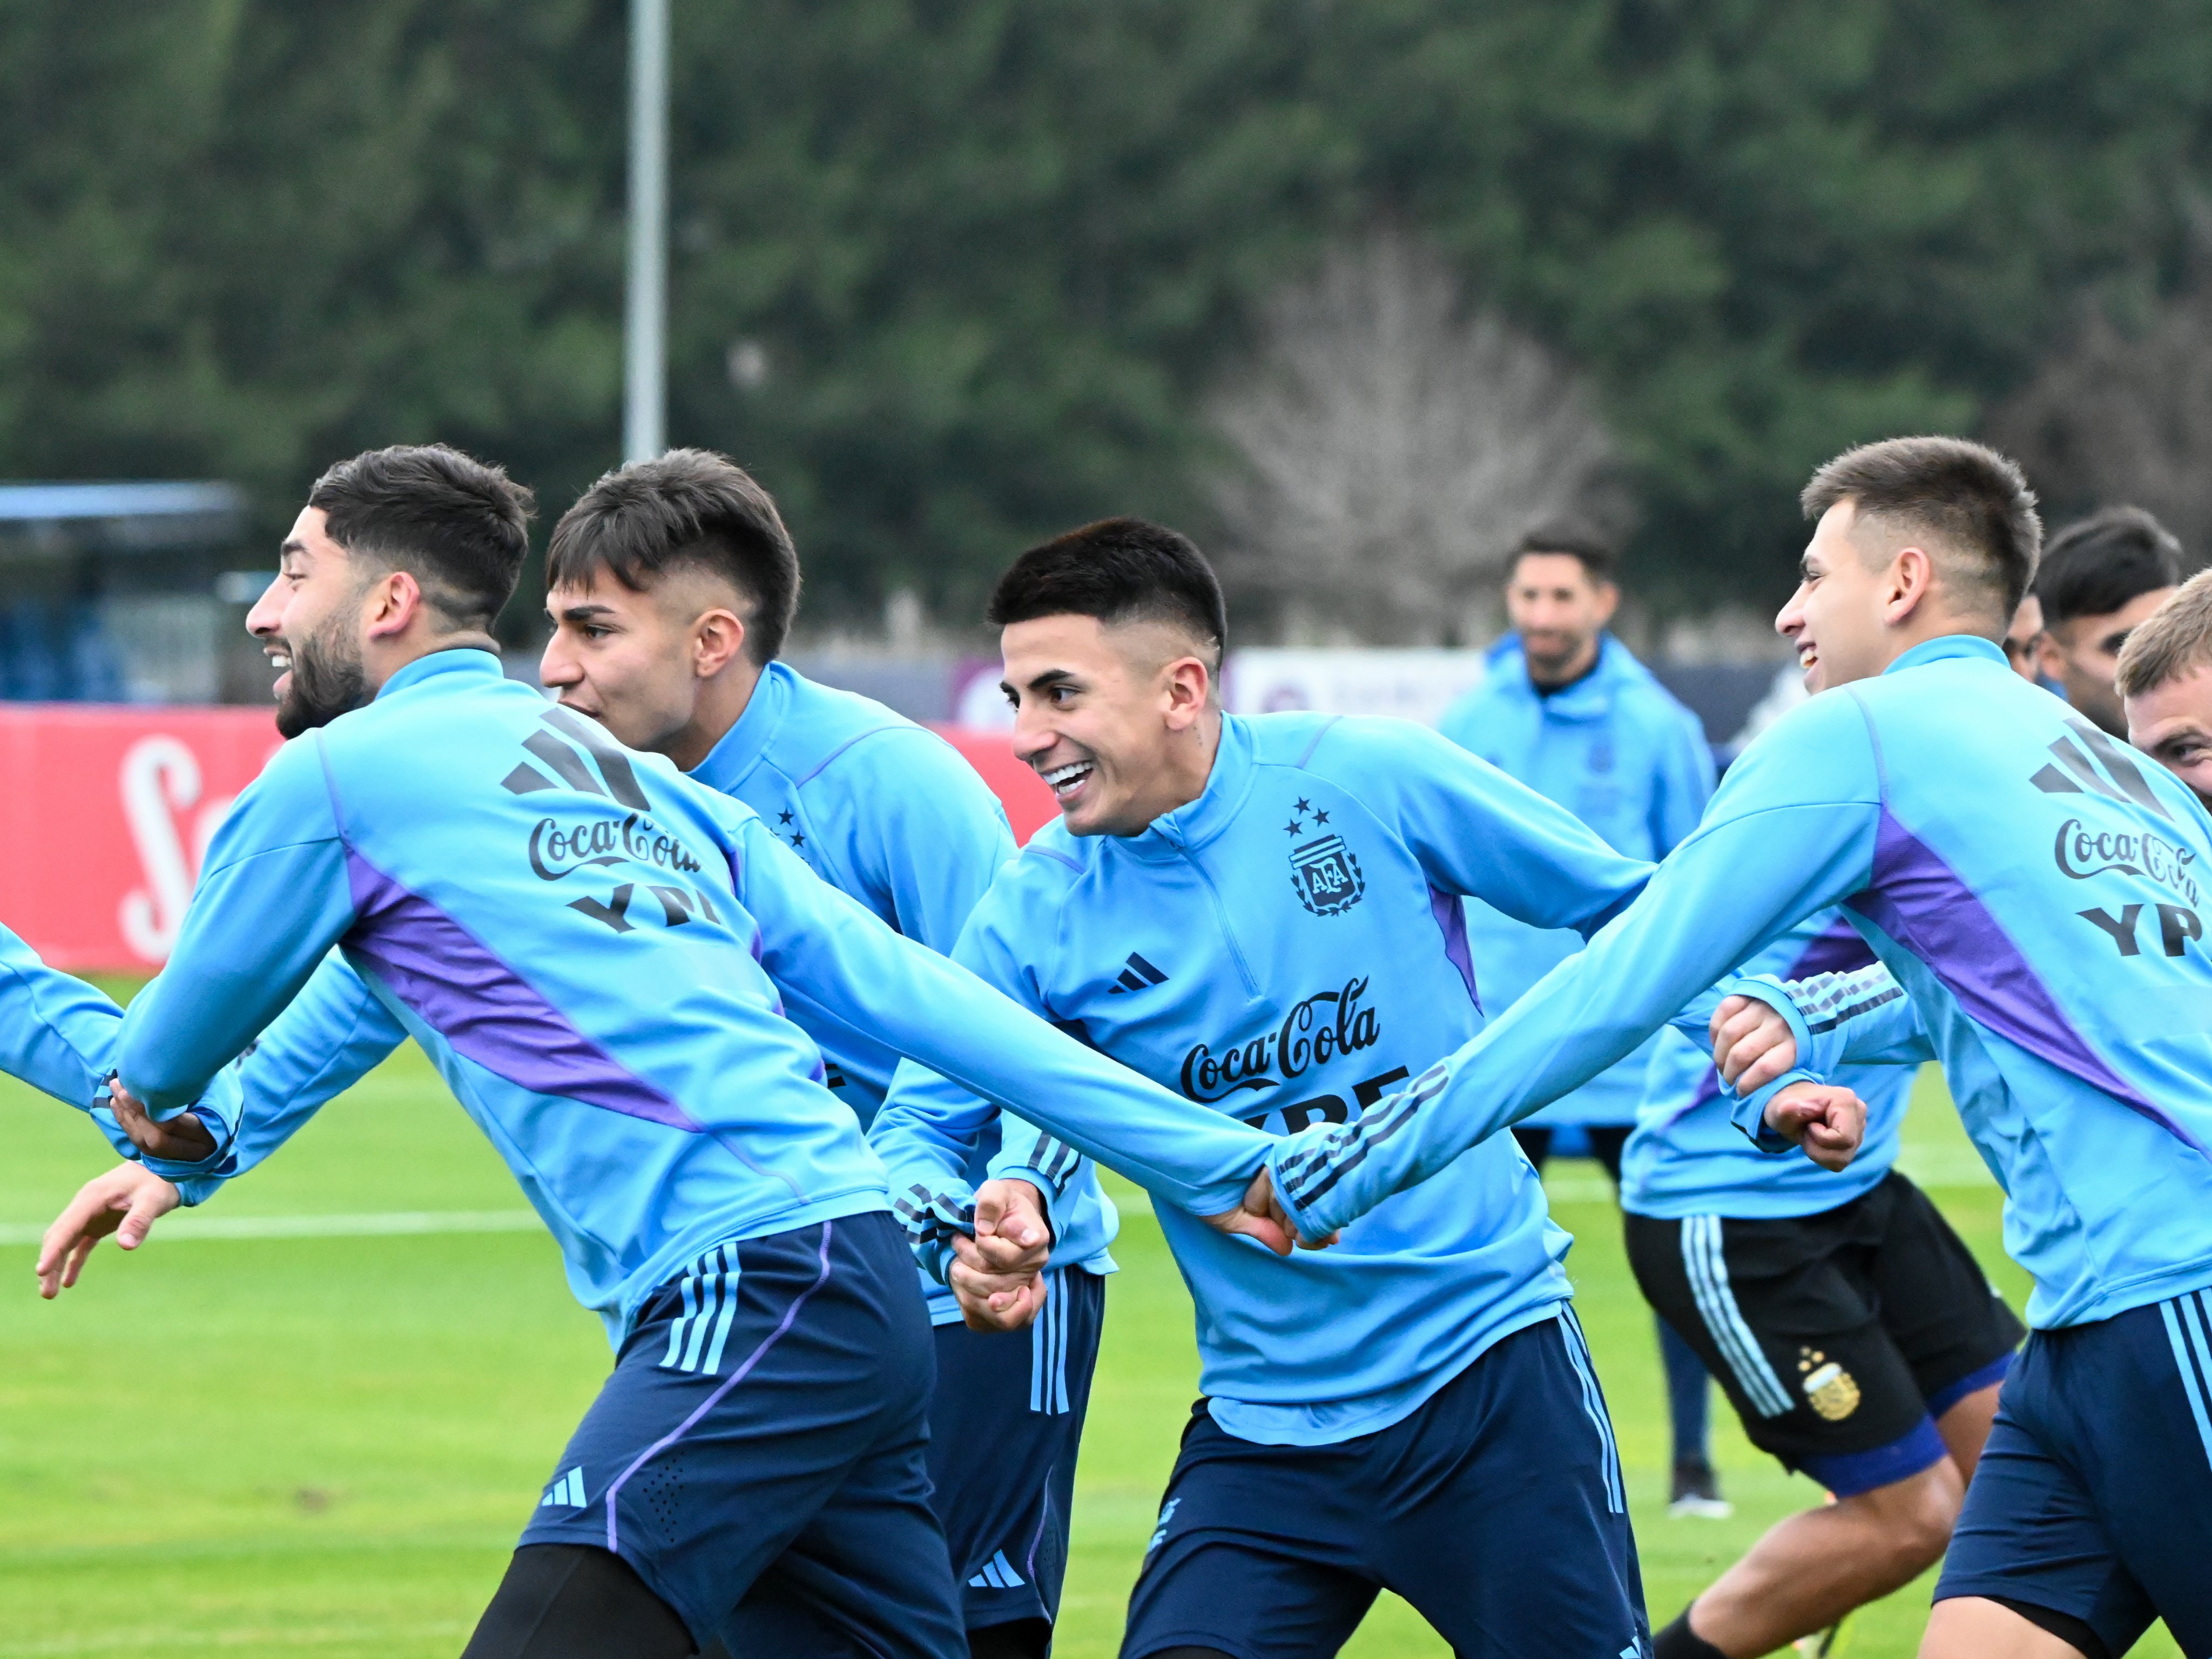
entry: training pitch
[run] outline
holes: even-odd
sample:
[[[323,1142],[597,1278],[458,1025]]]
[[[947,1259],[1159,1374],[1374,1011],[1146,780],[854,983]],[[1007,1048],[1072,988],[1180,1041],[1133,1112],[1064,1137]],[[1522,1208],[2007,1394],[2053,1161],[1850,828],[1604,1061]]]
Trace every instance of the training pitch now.
[[[36,1233],[80,1182],[109,1163],[95,1133],[76,1116],[0,1078],[0,1657],[208,1651],[242,1658],[449,1659],[461,1649],[565,1440],[610,1364],[599,1325],[569,1299],[557,1255],[496,1158],[411,1044],[325,1114],[293,1146],[201,1213],[169,1218],[136,1258],[102,1244],[80,1286],[51,1306],[37,1301],[31,1271]],[[1127,1206],[1079,1483],[1073,1559],[1056,1653],[1063,1659],[1109,1659],[1197,1376],[1188,1300],[1140,1195]],[[1734,1520],[1669,1520],[1665,1512],[1666,1419],[1650,1321],[1626,1267],[1609,1187],[1594,1164],[1576,1159],[1553,1166],[1554,1214],[1578,1239],[1569,1265],[1621,1443],[1651,1614],[1662,1624],[1771,1522],[1820,1496],[1749,1449],[1717,1396],[1717,1452]],[[2017,1310],[2027,1286],[2000,1252],[1998,1193],[1964,1139],[1932,1071],[1923,1074],[1905,1135],[1905,1170],[1930,1188]],[[1910,1659],[1924,1618],[1932,1575],[1858,1616],[1844,1651],[1850,1659]],[[1385,1598],[1345,1652],[1359,1659],[1431,1659],[1448,1651],[1403,1605]],[[2179,1659],[2160,1626],[2136,1653]]]

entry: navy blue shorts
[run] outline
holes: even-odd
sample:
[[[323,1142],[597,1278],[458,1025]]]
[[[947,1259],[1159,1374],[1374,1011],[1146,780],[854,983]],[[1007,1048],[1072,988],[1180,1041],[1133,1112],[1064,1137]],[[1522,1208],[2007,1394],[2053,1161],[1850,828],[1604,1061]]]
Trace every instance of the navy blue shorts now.
[[[2212,1653],[2212,1291],[2201,1291],[2088,1324],[2033,1332],[2002,1392],[1998,1412],[1955,1529],[1935,1599],[1980,1595],[2050,1609],[2088,1625],[2112,1656],[2124,1655],[2160,1616],[2186,1654]]]
[[[1408,1418],[1376,1433],[1317,1447],[1259,1445],[1227,1434],[1200,1406],[1193,1414],[1132,1599],[1121,1656],[1132,1659],[1184,1645],[1217,1649],[1238,1659],[1325,1659],[1339,1651],[1382,1588],[1407,1600],[1464,1659],[1541,1654],[1551,1659],[1632,1659],[1650,1652],[1641,1586],[1613,1438],[1593,1366],[1571,1310],[1500,1340]]]
[[[1962,1400],[2002,1382],[2025,1329],[1995,1292],[1972,1254],[1922,1190],[1893,1170],[1868,1192],[1832,1209],[1805,1216],[1753,1219],[1702,1215],[1671,1219],[1626,1214],[1624,1231],[1632,1268],[1653,1309],[1687,1341],[1725,1390],[1753,1443],[1844,1498],[1912,1477],[1948,1456],[1936,1421]]]
[[[520,1543],[598,1546],[617,1552],[683,1619],[702,1646],[718,1636],[732,1654],[795,1653],[963,1659],[967,1654],[942,1533],[930,1504],[926,1451],[934,1349],[903,1231],[886,1212],[870,1212],[717,1248],[653,1295],[622,1349],[612,1373],[570,1442]]]
[[[1053,1270],[1042,1311],[1027,1332],[981,1333],[956,1323],[935,1328],[938,1385],[930,1413],[929,1468],[969,1629],[1056,1616],[1064,1578],[1076,1461],[1098,1348],[1104,1303],[1104,1278],[1079,1267]]]

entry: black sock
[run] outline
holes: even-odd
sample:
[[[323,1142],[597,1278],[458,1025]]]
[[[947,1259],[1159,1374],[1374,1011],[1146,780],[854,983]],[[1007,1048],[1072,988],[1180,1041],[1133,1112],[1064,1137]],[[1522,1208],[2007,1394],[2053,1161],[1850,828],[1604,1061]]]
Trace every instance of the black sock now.
[[[462,1659],[602,1659],[617,1653],[632,1659],[688,1659],[697,1651],[682,1620],[619,1556],[600,1548],[565,1545],[532,1545],[518,1548]]]
[[[1653,1639],[1654,1659],[1728,1659],[1721,1650],[1693,1632],[1689,1625],[1689,1609],[1686,1608],[1672,1623],[1656,1634]]]

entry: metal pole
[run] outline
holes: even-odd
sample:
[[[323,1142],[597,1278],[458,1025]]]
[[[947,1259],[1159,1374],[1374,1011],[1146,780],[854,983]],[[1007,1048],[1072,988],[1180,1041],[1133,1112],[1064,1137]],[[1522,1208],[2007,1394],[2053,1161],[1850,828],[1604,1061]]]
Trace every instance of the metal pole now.
[[[670,0],[631,0],[630,100],[623,452],[625,462],[657,457],[665,445],[667,173]]]

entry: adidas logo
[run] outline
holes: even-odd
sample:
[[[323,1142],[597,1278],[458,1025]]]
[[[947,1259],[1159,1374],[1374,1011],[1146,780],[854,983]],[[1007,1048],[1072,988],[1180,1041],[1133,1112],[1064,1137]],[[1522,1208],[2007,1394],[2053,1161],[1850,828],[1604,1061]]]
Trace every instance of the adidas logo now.
[[[969,1587],[990,1589],[1011,1589],[1023,1587],[1025,1581],[1012,1569],[1003,1550],[999,1550],[981,1571],[966,1581]]]
[[[1137,991],[1166,982],[1169,975],[1139,954],[1132,952],[1109,994],[1121,994],[1126,992]]]
[[[2081,746],[2063,736],[2048,746],[2055,763],[2044,765],[2029,781],[2040,792],[2054,794],[2093,793],[2122,803],[2140,805],[2170,821],[2170,816],[2127,752],[2100,730],[2077,717],[2066,720],[2079,738]],[[2083,750],[2083,745],[2102,763],[2112,781],[2100,775]]]
[[[574,1466],[557,1479],[541,1499],[540,1507],[584,1507],[586,1503],[580,1466]]]

